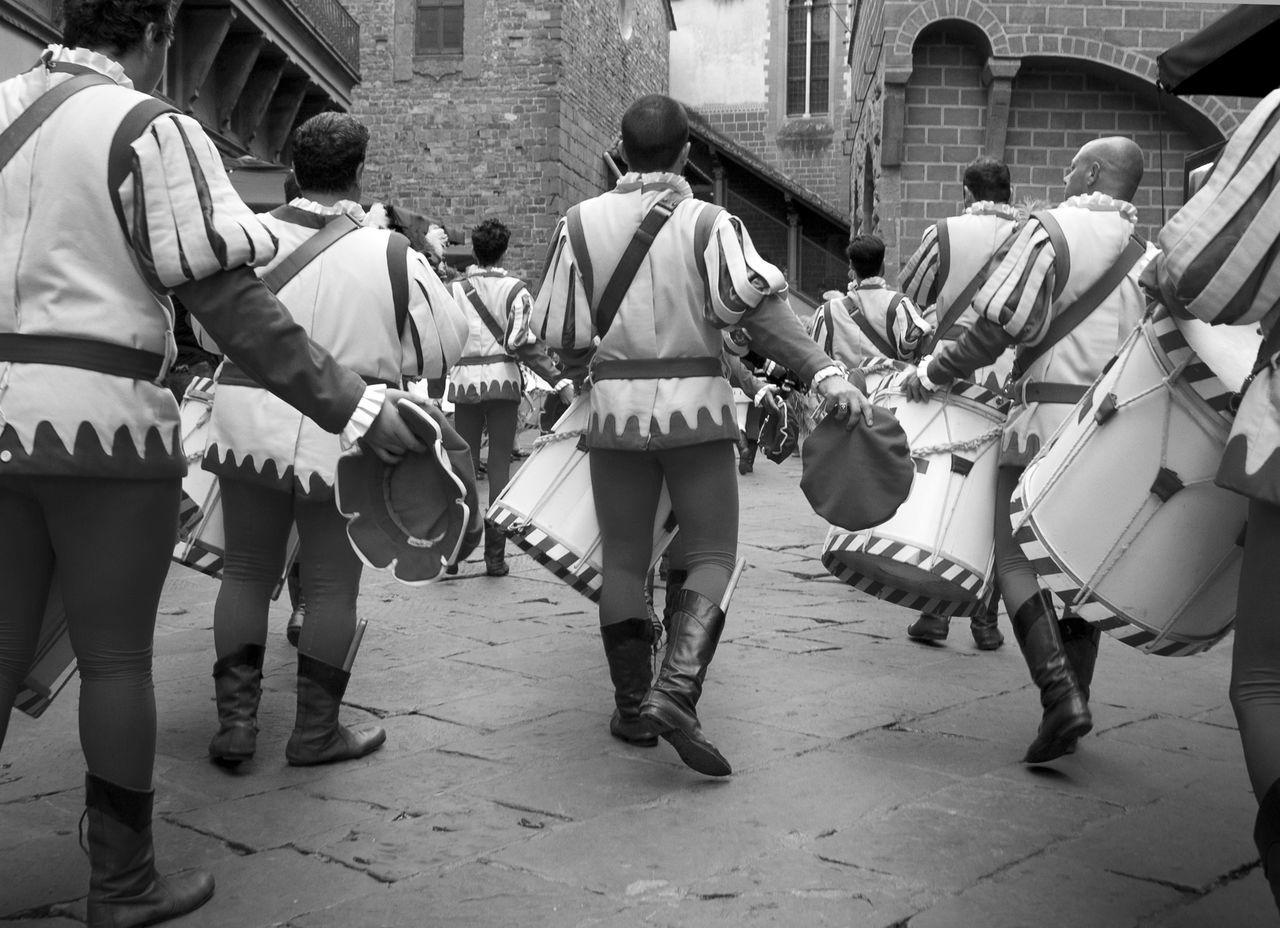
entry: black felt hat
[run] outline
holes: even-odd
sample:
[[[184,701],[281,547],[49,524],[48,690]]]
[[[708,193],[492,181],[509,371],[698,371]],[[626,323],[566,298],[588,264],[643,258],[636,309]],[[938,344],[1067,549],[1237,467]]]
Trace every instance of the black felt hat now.
[[[872,425],[861,422],[850,432],[842,421],[829,414],[809,435],[801,448],[802,466],[801,488],[816,513],[833,525],[851,531],[857,531],[878,525],[890,519],[909,495],[916,471],[905,432],[891,411],[878,406],[873,408]]]

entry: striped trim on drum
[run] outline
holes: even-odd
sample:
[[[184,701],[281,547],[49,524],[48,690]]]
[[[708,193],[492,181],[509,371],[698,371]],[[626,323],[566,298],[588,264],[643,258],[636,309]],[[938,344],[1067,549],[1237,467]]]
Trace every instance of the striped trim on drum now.
[[[1220,641],[1229,632],[1229,628],[1213,638],[1189,642],[1163,639],[1161,635],[1138,626],[1116,614],[1112,608],[1084,589],[1079,581],[1060,565],[1035,532],[1033,519],[1029,518],[1019,526],[1019,516],[1026,511],[1020,483],[1011,500],[1011,521],[1015,525],[1014,538],[1032,564],[1040,580],[1058,603],[1062,616],[1075,615],[1089,622],[1116,639],[1143,652],[1163,656],[1189,656],[1205,651]]]
[[[198,542],[190,545],[180,544],[172,557],[173,561],[221,581],[224,562],[223,555],[212,551],[202,546]]]
[[[505,533],[515,545],[530,555],[533,560],[549,570],[558,578],[582,595],[594,602],[598,602],[602,586],[602,577],[599,571],[581,560],[579,556],[536,526],[520,524],[519,515],[504,509],[492,515],[491,521]]]
[[[1205,402],[1212,409],[1229,422],[1235,418],[1231,407],[1235,394],[1225,386],[1209,367],[1196,356],[1177,327],[1174,318],[1163,307],[1152,317],[1152,326],[1158,345],[1174,367],[1187,362],[1182,378]]]
[[[985,578],[946,558],[905,543],[867,536],[863,533],[852,533],[834,530],[828,536],[821,557],[821,564],[836,578],[863,592],[896,605],[941,616],[969,616],[979,611],[985,611],[986,597],[979,595],[987,585]],[[839,559],[839,554],[850,550],[918,567],[932,558],[934,566],[929,571],[953,583],[975,597],[974,602],[963,602],[935,597],[903,589],[865,576]]]

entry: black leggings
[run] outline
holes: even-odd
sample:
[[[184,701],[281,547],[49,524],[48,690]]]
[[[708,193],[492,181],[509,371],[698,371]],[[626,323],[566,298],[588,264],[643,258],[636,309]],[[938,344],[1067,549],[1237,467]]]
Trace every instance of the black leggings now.
[[[601,626],[648,616],[644,587],[652,557],[652,528],[664,479],[678,523],[684,568],[689,572],[684,586],[718,603],[723,596],[736,562],[738,523],[738,489],[733,441],[717,441],[658,451],[591,450],[589,457],[594,501],[601,532],[604,582],[599,606]]]
[[[490,504],[502,492],[509,480],[512,453],[514,448],[518,422],[519,400],[488,400],[478,403],[456,404],[454,410],[454,424],[457,432],[470,446],[474,463],[478,471],[482,433],[487,423],[489,439],[487,469]]]
[[[144,480],[50,477],[13,477],[0,479],[0,670],[0,747],[3,742],[18,686],[27,673],[33,657],[56,562],[70,639],[81,677],[79,708],[80,737],[88,771],[129,789],[150,790],[155,755],[156,715],[152,675],[152,647],[156,614],[176,538],[180,492],[180,479]]]
[[[1259,501],[1250,501],[1236,616],[1230,696],[1237,720],[1248,773],[1259,802],[1280,777],[1280,568],[1280,507]]]

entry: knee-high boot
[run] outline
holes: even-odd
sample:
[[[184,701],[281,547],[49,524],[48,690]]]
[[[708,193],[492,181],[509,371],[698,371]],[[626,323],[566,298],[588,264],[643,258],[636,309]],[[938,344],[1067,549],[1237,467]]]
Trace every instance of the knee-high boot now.
[[[1037,736],[1029,748],[1023,760],[1027,763],[1043,763],[1066,754],[1074,741],[1092,729],[1092,722],[1086,699],[1081,691],[1067,659],[1053,606],[1048,593],[1040,591],[1019,608],[1013,617],[1014,631],[1034,682],[1039,688],[1044,712]]]
[[[668,569],[664,594],[664,606],[662,618],[664,628],[669,634],[672,617],[676,611],[679,595],[687,578],[687,571],[683,569]]]
[[[506,536],[498,526],[486,519],[484,523],[484,556],[487,575],[500,577],[509,574],[509,568],[505,561],[505,554]]]
[[[210,758],[216,763],[234,766],[253,757],[256,745],[257,725],[256,717],[260,700],[264,647],[247,643],[234,652],[215,662],[213,673],[219,728],[209,745]]]
[[[1280,779],[1269,788],[1260,804],[1255,821],[1254,840],[1259,852],[1264,873],[1268,881],[1277,909],[1280,909]]]
[[[677,598],[675,612],[671,615],[666,651],[658,676],[640,709],[640,717],[650,722],[661,736],[674,747],[684,763],[692,769],[709,776],[728,776],[732,771],[730,764],[703,734],[696,712],[707,668],[714,655],[726,616],[714,602],[694,591],[682,588]]]
[[[999,596],[998,589],[993,589],[982,611],[971,617],[970,623],[972,636],[979,650],[996,650],[1004,644],[1004,637],[998,628],[998,612]]]
[[[1090,698],[1090,689],[1096,663],[1101,632],[1096,626],[1077,616],[1072,616],[1058,621],[1059,628],[1066,656],[1082,693],[1086,701]]]
[[[652,681],[652,657],[653,625],[646,619],[634,618],[600,628],[615,695],[615,710],[610,721],[610,733],[615,737],[634,745],[646,747],[656,746],[658,739],[657,734],[651,724],[640,717],[640,708]]]
[[[297,691],[297,715],[294,730],[286,746],[286,758],[289,765],[302,766],[324,764],[362,757],[380,748],[385,741],[385,731],[379,726],[366,726],[350,730],[338,722],[342,697],[350,680],[350,673],[300,653],[298,664]]]
[[[86,773],[86,811],[88,848],[90,860],[90,887],[87,902],[87,925],[91,928],[135,928],[168,920],[193,911],[213,896],[214,877],[196,869],[167,878],[156,872],[151,822],[154,792],[130,789]]]

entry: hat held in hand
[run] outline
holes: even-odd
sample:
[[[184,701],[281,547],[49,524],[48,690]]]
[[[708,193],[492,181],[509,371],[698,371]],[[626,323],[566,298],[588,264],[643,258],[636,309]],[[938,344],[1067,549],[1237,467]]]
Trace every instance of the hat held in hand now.
[[[438,578],[446,565],[455,563],[476,548],[482,534],[483,524],[471,454],[466,442],[455,432],[439,410],[400,399],[396,408],[410,431],[428,446],[424,453],[407,453],[398,463],[388,464],[364,448],[340,458],[334,487],[339,511],[348,518],[347,535],[356,553],[365,564],[376,569],[391,569],[396,580],[409,585],[422,585]]]
[[[916,471],[905,432],[890,410],[874,405],[871,426],[860,420],[850,432],[843,421],[829,415],[809,434],[801,448],[802,466],[801,488],[816,513],[833,525],[851,531],[858,531],[878,525],[890,519],[909,495]]]

